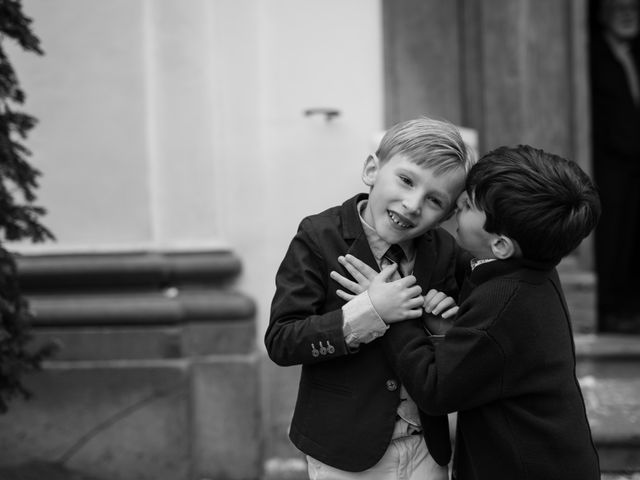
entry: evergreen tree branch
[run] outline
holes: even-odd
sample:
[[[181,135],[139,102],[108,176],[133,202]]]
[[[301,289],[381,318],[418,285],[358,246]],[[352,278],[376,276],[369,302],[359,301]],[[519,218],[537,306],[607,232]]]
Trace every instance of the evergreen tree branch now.
[[[15,258],[2,245],[3,241],[29,240],[36,242],[53,239],[53,235],[39,220],[46,213],[43,208],[33,204],[36,199],[35,191],[38,186],[37,179],[41,172],[29,165],[28,158],[32,154],[23,143],[37,122],[35,118],[14,108],[25,103],[25,95],[19,84],[18,78],[3,46],[5,40],[15,41],[25,51],[43,55],[39,40],[31,30],[31,19],[24,16],[20,0],[0,0],[0,413],[6,412],[11,401],[19,397],[28,398],[30,394],[22,382],[24,376],[40,369],[42,360],[52,354],[53,348],[51,344],[35,349],[28,347],[31,340],[30,326],[33,316],[19,286]]]

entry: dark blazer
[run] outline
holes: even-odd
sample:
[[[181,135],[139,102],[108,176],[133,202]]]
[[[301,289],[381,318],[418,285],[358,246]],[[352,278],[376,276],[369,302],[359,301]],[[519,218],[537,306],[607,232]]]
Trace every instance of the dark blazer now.
[[[340,286],[328,277],[332,270],[349,275],[337,260],[338,256],[350,253],[378,270],[377,264],[369,246],[358,215],[357,203],[368,195],[362,194],[348,200],[342,205],[303,219],[276,275],[276,292],[272,302],[270,323],[265,336],[265,343],[270,359],[282,366],[302,364],[299,390],[290,431],[290,439],[301,451],[333,467],[348,471],[362,471],[375,465],[383,455],[390,443],[395,423],[400,391],[398,379],[385,356],[379,339],[361,346],[355,351],[350,351],[344,342],[342,306],[346,303],[334,293]],[[416,255],[414,274],[425,292],[431,287],[457,296],[456,269],[462,255],[452,237],[442,229],[434,229],[416,240]],[[434,417],[422,417],[428,447],[435,460],[442,465],[449,463],[451,452],[447,416],[442,415]]]
[[[453,466],[454,480],[596,480],[600,478],[598,458],[592,439],[582,395],[575,373],[575,351],[567,307],[555,267],[513,259],[482,264],[474,269],[462,295],[469,291],[468,298],[461,301],[460,309],[452,327],[437,345],[424,335],[420,326],[413,321],[392,325],[381,340],[410,395],[423,410],[435,415],[458,410],[457,428]]]

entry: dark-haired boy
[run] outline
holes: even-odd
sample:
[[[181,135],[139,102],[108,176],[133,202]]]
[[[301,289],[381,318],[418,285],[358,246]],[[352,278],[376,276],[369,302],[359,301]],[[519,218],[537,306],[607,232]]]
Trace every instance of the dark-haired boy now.
[[[521,479],[596,480],[600,478],[598,457],[593,444],[582,395],[575,373],[575,351],[568,310],[555,266],[594,229],[600,214],[599,198],[591,180],[575,163],[528,146],[514,148],[499,148],[482,157],[468,175],[465,192],[458,199],[457,236],[458,244],[473,254],[472,271],[462,291],[459,310],[451,328],[439,344],[424,335],[419,325],[412,321],[392,326],[384,337],[385,350],[401,380],[420,408],[431,414],[459,411],[452,477],[457,480],[516,480]],[[353,267],[372,277],[357,261],[350,259]],[[379,275],[372,279],[369,288],[381,280]]]

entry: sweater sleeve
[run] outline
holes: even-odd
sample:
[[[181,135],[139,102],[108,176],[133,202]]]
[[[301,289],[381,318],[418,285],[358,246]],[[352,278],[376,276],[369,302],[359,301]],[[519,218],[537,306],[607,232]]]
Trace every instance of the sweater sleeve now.
[[[505,356],[499,344],[490,334],[485,325],[491,321],[490,315],[495,315],[481,303],[474,304],[471,297],[461,308],[454,325],[441,340],[433,339],[426,334],[417,321],[408,321],[392,325],[383,338],[385,351],[402,383],[418,406],[428,414],[435,415],[469,409],[496,399],[501,395],[505,361]]]

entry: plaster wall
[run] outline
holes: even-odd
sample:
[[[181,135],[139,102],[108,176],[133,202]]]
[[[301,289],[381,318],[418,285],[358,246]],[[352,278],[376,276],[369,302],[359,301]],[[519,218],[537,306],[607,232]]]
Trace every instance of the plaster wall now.
[[[46,53],[41,57],[11,48],[10,54],[28,98],[24,109],[41,121],[27,141],[33,165],[42,171],[38,202],[49,210],[43,222],[58,236],[55,244],[14,246],[24,253],[217,248],[231,248],[242,258],[244,270],[236,286],[257,301],[259,338],[265,329],[275,270],[301,218],[343,201],[348,196],[364,189],[359,169],[373,145],[372,136],[383,128],[381,8],[378,1],[260,0],[116,0],[108,2],[97,0],[24,0],[23,7]],[[304,116],[304,110],[316,107],[337,108],[341,115],[328,122],[322,115]]]

